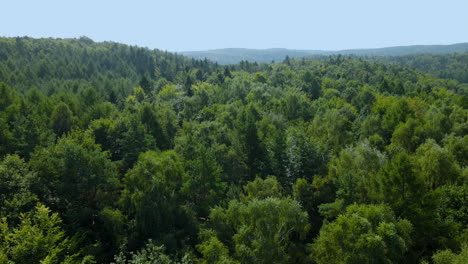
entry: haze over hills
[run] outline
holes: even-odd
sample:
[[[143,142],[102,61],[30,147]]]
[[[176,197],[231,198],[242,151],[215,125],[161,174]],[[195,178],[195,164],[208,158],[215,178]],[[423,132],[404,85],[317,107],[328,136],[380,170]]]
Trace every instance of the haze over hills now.
[[[445,45],[425,45],[403,46],[390,47],[370,49],[353,49],[333,51],[319,50],[297,50],[280,48],[268,49],[256,49],[234,48],[221,49],[201,51],[194,51],[180,52],[182,55],[197,59],[207,59],[222,64],[234,64],[244,60],[254,62],[261,62],[282,61],[287,55],[291,58],[296,58],[315,55],[334,55],[338,54],[347,55],[370,56],[397,56],[415,54],[442,54],[468,52],[468,43],[457,43],[459,44]]]
[[[220,49],[201,51],[196,51],[180,52],[179,54],[193,58],[198,59],[206,59],[217,62],[221,64],[235,64],[243,60],[254,62],[264,62],[281,61],[287,56],[293,58],[322,54],[326,52],[321,50],[295,50],[282,48],[262,49],[231,48],[224,49]]]

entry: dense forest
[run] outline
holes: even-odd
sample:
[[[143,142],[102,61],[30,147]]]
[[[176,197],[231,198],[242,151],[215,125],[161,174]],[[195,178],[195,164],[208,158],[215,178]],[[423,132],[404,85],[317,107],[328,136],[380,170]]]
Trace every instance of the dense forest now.
[[[196,60],[166,52],[109,42],[97,43],[86,37],[75,39],[35,39],[25,38],[0,38],[0,263],[16,264],[47,263],[87,264],[92,263],[136,264],[151,263],[433,263],[437,264],[466,263],[468,255],[468,119],[467,54],[395,57],[392,62],[355,57],[333,56],[320,60],[287,58],[278,63],[260,64],[243,61],[235,65],[221,66],[206,60]]]
[[[372,58],[385,62],[395,63],[399,65],[408,67],[432,74],[440,78],[454,79],[462,83],[468,84],[468,53],[454,53],[456,54],[434,55],[427,54],[423,55],[417,55],[397,56],[378,58]]]

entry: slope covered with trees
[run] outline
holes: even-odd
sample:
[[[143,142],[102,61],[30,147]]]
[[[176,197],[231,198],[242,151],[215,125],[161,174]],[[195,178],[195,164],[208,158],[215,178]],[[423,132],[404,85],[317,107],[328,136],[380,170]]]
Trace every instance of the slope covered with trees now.
[[[85,38],[70,40],[1,38],[0,50],[0,263],[362,263],[461,263],[467,254],[468,106],[467,89],[454,80],[440,79],[406,67],[354,58],[334,57],[319,61],[290,59],[274,64],[243,63],[227,67],[162,52],[112,43],[97,43]]]
[[[386,62],[395,63],[402,66],[405,66],[425,72],[430,73],[440,78],[453,79],[463,83],[468,84],[468,53],[457,53],[453,54],[437,55],[432,54],[400,56],[392,57],[387,57],[376,59]]]

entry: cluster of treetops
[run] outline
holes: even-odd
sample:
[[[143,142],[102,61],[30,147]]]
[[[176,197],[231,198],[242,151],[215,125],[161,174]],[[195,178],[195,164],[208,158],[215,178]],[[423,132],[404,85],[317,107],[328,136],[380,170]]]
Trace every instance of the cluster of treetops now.
[[[431,263],[439,264],[466,263],[468,256],[468,101],[467,71],[460,73],[458,64],[468,67],[468,54],[446,55],[424,55],[378,59],[333,56],[323,60],[287,59],[282,63],[266,64],[243,62],[237,65],[221,66],[210,62],[190,59],[171,53],[109,42],[97,43],[83,37],[79,39],[0,38],[0,263],[16,264],[47,263],[89,264],[94,263],[136,264],[151,263]],[[440,79],[440,74],[454,79]],[[420,71],[408,67],[414,64]]]

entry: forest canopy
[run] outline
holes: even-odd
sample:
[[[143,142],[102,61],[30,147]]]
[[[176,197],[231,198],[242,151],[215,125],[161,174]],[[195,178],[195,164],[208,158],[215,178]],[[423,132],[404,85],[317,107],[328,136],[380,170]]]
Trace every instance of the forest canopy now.
[[[332,56],[321,59],[286,59],[277,63],[254,63],[243,61],[237,64],[221,66],[206,60],[196,60],[167,52],[109,42],[97,43],[86,37],[75,39],[37,39],[24,38],[0,38],[0,263],[40,263],[382,263],[464,263],[468,249],[468,54],[422,55],[383,58]]]

